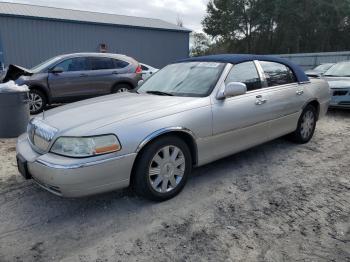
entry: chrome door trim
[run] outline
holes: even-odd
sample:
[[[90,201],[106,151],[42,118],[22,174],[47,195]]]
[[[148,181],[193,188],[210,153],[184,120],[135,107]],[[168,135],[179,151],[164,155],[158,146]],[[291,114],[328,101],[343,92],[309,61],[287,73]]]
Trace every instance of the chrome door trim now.
[[[261,89],[263,88],[267,88],[268,86],[266,76],[264,71],[258,60],[255,60],[253,61],[257,70],[258,74],[259,75],[262,87]]]

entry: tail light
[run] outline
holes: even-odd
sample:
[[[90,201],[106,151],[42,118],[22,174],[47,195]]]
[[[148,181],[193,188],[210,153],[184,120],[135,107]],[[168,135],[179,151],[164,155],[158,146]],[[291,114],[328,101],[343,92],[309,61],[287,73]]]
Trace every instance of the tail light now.
[[[135,72],[135,73],[140,74],[142,73],[142,69],[140,65],[139,64]]]

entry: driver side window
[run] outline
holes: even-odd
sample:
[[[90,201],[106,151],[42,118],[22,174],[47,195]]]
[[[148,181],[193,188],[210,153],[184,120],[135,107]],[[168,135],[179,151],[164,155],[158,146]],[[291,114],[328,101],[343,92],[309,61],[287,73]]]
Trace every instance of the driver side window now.
[[[78,57],[80,58],[74,58],[68,59],[56,65],[55,67],[58,67],[63,69],[63,72],[69,72],[80,71],[84,71],[88,70],[87,67],[86,63],[86,59],[82,57]]]
[[[262,87],[260,78],[259,76],[256,68],[254,62],[245,62],[238,64],[234,65],[230,72],[225,81],[225,84],[228,84],[230,82],[241,82],[247,85],[247,91],[251,91],[254,90],[259,89]]]

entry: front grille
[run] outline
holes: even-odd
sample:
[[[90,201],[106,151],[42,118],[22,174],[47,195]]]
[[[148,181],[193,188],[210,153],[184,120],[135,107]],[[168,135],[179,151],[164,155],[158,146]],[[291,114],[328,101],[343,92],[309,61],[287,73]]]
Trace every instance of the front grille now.
[[[40,120],[33,118],[30,122],[27,130],[28,136],[32,144],[41,151],[47,151],[49,145],[56,134],[58,130],[55,128],[48,125]]]
[[[342,101],[344,102],[339,102],[339,105],[343,105],[350,106],[350,101]]]
[[[344,96],[349,92],[347,91],[334,91],[333,94],[333,96]]]

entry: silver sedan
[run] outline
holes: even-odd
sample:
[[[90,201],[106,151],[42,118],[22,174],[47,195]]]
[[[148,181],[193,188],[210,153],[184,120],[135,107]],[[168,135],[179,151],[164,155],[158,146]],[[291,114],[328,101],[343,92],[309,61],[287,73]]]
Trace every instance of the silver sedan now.
[[[133,92],[111,95],[83,101],[51,110],[34,118],[29,124],[27,133],[18,138],[17,157],[19,171],[25,178],[32,179],[43,188],[59,196],[80,197],[118,189],[130,186],[139,194],[150,199],[160,201],[173,197],[183,189],[193,167],[197,167],[285,135],[297,143],[307,143],[313,136],[317,120],[326,113],[330,99],[329,85],[323,80],[315,79],[310,81],[300,68],[284,60],[273,57],[225,55],[204,57],[185,60],[167,66],[143,83]]]

